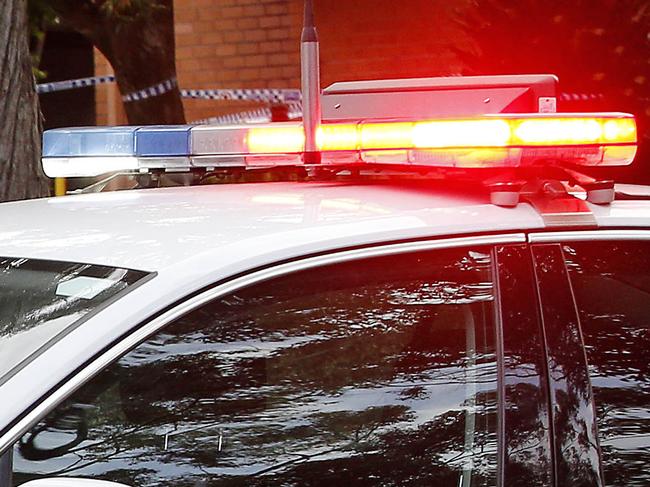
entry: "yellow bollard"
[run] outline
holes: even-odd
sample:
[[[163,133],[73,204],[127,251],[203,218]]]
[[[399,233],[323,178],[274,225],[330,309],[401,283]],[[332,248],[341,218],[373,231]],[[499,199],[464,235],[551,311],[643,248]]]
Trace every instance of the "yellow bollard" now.
[[[65,178],[55,178],[54,183],[54,188],[55,196],[64,196],[66,195],[67,187],[67,183]]]

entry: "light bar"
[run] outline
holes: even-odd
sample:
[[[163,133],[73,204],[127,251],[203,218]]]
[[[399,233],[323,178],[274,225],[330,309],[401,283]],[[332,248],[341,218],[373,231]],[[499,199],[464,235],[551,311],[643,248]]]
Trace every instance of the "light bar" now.
[[[139,169],[163,169],[167,171],[187,171],[190,167],[191,142],[190,137],[192,126],[188,125],[181,126],[147,126],[139,128],[135,133],[135,155],[139,162]]]
[[[136,137],[136,157],[186,157],[190,152],[190,131],[192,126],[186,125],[181,126],[147,126],[139,128],[135,133]]]
[[[47,130],[43,136],[43,169],[46,175],[52,178],[57,177],[91,177],[111,172],[132,171],[138,169],[138,161],[135,155],[135,135],[136,127],[83,127],[79,128]]]
[[[319,127],[318,146],[336,163],[344,162],[335,153],[340,152],[358,152],[357,161],[380,163],[476,167],[516,166],[554,160],[583,165],[625,165],[631,163],[636,153],[637,132],[634,116],[617,113],[605,114],[546,114],[486,116],[468,119],[450,119],[408,122],[363,122],[355,124],[329,124]],[[248,137],[250,153],[265,154],[302,152],[304,141],[300,126],[287,127],[267,127],[251,128]]]
[[[303,164],[301,155],[304,150],[305,135],[301,124],[289,122],[280,123],[230,126],[202,126],[193,128],[191,132],[192,160],[192,165],[196,167],[237,167],[291,165]]]
[[[133,156],[135,144],[134,137],[136,127],[79,127],[81,128],[59,129],[49,130],[44,133],[43,140],[43,157],[66,157],[109,156],[117,157],[122,156]]]
[[[625,165],[631,162],[636,152],[637,133],[634,117],[619,113],[593,114],[517,114],[455,119],[383,122],[364,121],[356,123],[324,124],[317,131],[317,145],[323,156],[322,164],[380,163],[422,165],[440,167],[512,167],[544,163],[567,162],[580,165]],[[304,130],[300,123],[287,122],[258,125],[138,127],[59,129],[46,132],[44,136],[43,166],[47,175],[54,177],[95,176],[110,172],[126,172],[156,170],[187,171],[193,168],[236,167],[266,167],[301,164],[305,141]]]
[[[541,147],[636,144],[637,139],[635,119],[630,115],[618,114],[590,116],[580,115],[535,114],[530,116],[496,117],[486,117],[470,119],[425,121],[417,122],[363,122],[356,124],[334,124],[324,125],[319,128],[318,144],[321,151],[356,151],[373,150],[478,148],[483,147]],[[300,136],[300,125],[286,127],[267,127],[251,128],[248,137],[248,151],[263,153],[302,152],[305,137]]]

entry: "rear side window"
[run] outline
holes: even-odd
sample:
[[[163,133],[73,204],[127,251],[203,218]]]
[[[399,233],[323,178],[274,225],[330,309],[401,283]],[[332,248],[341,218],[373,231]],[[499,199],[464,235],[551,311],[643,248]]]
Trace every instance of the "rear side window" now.
[[[579,312],[586,349],[590,376],[595,399],[605,482],[609,486],[650,486],[650,242],[586,242],[564,245],[564,252]]]
[[[463,487],[496,485],[497,441],[497,367],[490,249],[478,248],[421,253],[340,264],[297,273],[252,286],[215,301],[181,318],[116,362],[40,422],[17,443],[14,452],[15,479],[18,484],[30,478],[55,475],[109,479],[131,485],[247,485],[427,485]]]
[[[77,325],[83,318],[132,289],[134,285],[149,275],[145,272],[111,267],[74,263],[47,261],[22,258],[0,258],[0,383],[17,368],[31,359],[42,349],[50,345]]]

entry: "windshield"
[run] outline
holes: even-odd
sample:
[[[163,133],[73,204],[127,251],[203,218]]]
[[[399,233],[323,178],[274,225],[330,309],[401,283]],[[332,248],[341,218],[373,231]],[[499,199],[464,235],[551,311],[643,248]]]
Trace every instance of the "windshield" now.
[[[0,384],[15,369],[68,332],[83,318],[113,297],[123,292],[148,274],[143,272],[117,268],[84,264],[56,262],[19,258],[0,258],[0,358]]]

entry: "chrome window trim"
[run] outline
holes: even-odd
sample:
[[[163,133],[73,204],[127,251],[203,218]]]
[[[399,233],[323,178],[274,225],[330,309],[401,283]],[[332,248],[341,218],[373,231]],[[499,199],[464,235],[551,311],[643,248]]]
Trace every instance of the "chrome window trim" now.
[[[275,265],[238,277],[209,289],[181,303],[149,321],[99,355],[72,376],[32,409],[6,432],[0,439],[0,455],[7,448],[12,445],[34,424],[103,369],[172,321],[196,309],[205,303],[251,285],[295,272],[322,266],[347,262],[361,259],[411,253],[420,251],[464,247],[519,243],[526,243],[526,235],[521,233],[450,238],[393,244],[336,252]]]
[[[530,233],[528,236],[528,242],[532,244],[537,243],[546,243],[567,242],[603,240],[650,240],[650,230],[586,230],[584,231],[548,232],[540,233]]]

